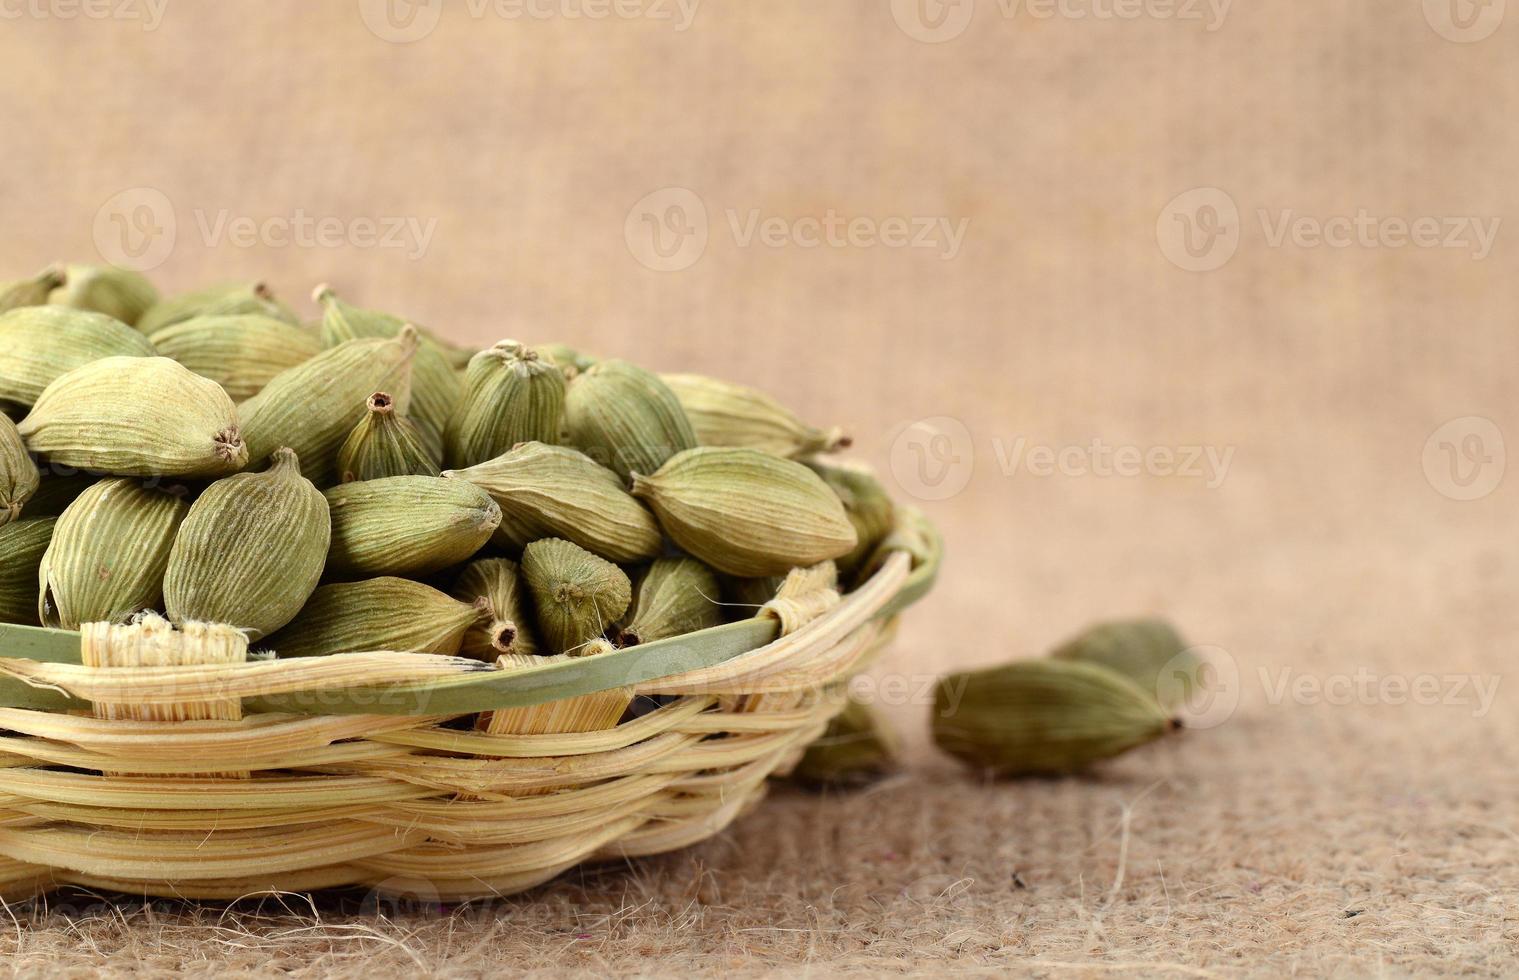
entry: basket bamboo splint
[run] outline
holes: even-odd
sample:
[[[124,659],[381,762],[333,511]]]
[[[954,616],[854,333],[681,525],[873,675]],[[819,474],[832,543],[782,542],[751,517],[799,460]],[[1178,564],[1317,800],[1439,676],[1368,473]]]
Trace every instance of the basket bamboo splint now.
[[[897,613],[929,591],[937,571],[940,541],[921,516],[905,510],[878,569],[862,586],[842,598],[820,571],[795,571],[780,595],[754,618],[607,654],[524,668],[422,654],[365,653],[285,660],[249,659],[242,635],[224,627],[191,626],[181,632],[154,618],[130,626],[88,625],[79,633],[0,625],[0,896],[19,899],[67,884],[158,896],[229,900],[271,890],[304,891],[351,885],[387,894],[455,901],[509,894],[531,888],[582,862],[654,854],[687,846],[715,834],[761,799],[768,776],[788,769],[843,705],[842,686],[889,639]],[[444,724],[477,713],[597,697],[664,694],[660,708],[600,731],[495,735]]]

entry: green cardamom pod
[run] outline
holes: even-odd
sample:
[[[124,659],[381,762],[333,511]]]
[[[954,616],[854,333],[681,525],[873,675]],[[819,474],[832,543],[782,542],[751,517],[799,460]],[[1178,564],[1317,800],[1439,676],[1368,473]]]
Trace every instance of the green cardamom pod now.
[[[852,699],[841,713],[831,720],[823,736],[809,746],[792,773],[792,778],[806,786],[817,789],[854,789],[866,786],[900,769],[900,743],[896,734],[881,716],[868,705]]]
[[[136,271],[109,266],[70,264],[65,267],[65,282],[52,291],[48,299],[49,304],[105,314],[127,325],[134,325],[147,309],[159,301],[158,291],[146,277]]]
[[[870,469],[860,464],[832,464],[811,460],[804,463],[822,478],[839,498],[849,519],[856,531],[858,541],[855,548],[846,555],[835,560],[841,580],[850,581],[896,525],[895,505],[890,496]]]
[[[1201,661],[1170,623],[1160,619],[1139,619],[1104,623],[1092,627],[1063,644],[1051,653],[1052,657],[1102,665],[1127,677],[1145,691],[1153,693],[1163,708],[1170,710],[1182,704],[1190,693],[1190,685],[1195,682]]]
[[[852,442],[840,429],[822,430],[805,424],[793,413],[767,394],[757,389],[696,374],[663,374],[662,378],[678,398],[689,419],[700,445],[706,446],[751,448],[790,458],[836,451],[848,447]]]
[[[633,495],[649,503],[667,533],[682,549],[720,571],[742,578],[784,574],[794,567],[807,567],[850,553],[857,545],[857,534],[836,494],[806,466],[756,450],[740,448],[700,448],[679,453],[652,475],[633,474]]]
[[[400,476],[338,485],[325,492],[331,510],[333,531],[328,574],[346,578],[391,575],[423,576],[469,560],[487,542],[501,521],[501,509],[485,492],[465,482],[421,476]]]
[[[59,517],[70,504],[97,482],[97,478],[89,474],[79,473],[69,468],[56,468],[45,462],[39,465],[40,480],[37,490],[25,504],[24,513],[26,518]]]
[[[320,581],[328,551],[332,524],[324,496],[302,475],[298,455],[286,447],[273,452],[270,466],[264,472],[239,474],[213,483],[193,504],[176,537],[164,580],[165,606],[173,622],[202,621],[233,625],[248,632],[250,639],[258,639],[283,627],[299,612]]]
[[[466,369],[464,396],[448,425],[446,459],[450,467],[463,468],[490,460],[525,442],[556,443],[560,442],[566,385],[564,375],[535,349],[507,340],[477,354]]]
[[[631,600],[631,584],[622,569],[563,539],[544,539],[530,544],[524,550],[521,570],[535,603],[539,637],[546,642],[550,653],[583,654],[592,640],[601,639],[607,630],[625,614]]]
[[[535,656],[539,651],[533,628],[529,597],[517,564],[505,558],[478,559],[467,565],[455,581],[450,593],[456,600],[471,604],[484,600],[490,610],[489,619],[472,623],[465,632],[459,651],[462,655],[491,662],[502,655]]]
[[[65,283],[65,273],[60,267],[53,266],[28,279],[0,283],[0,312],[8,311],[13,309],[45,305],[51,292]]]
[[[597,363],[597,358],[583,353],[572,347],[561,343],[550,343],[537,346],[539,352],[549,357],[565,376],[567,380],[571,380]]]
[[[23,518],[0,526],[0,623],[40,626],[37,611],[38,570],[51,538],[57,518]]]
[[[63,374],[96,360],[113,356],[153,357],[156,351],[146,337],[125,324],[105,315],[61,307],[41,306],[16,309],[0,315],[0,398],[25,406],[33,405],[46,387]]]
[[[0,527],[19,517],[25,504],[31,499],[38,489],[41,479],[39,470],[25,446],[15,423],[8,417],[0,416]]]
[[[236,402],[251,398],[279,374],[315,357],[322,350],[318,336],[305,328],[259,314],[195,316],[154,332],[149,339],[159,354],[180,362],[196,373],[219,383]]]
[[[571,443],[599,463],[613,470],[626,481],[632,473],[652,473],[673,455],[698,445],[696,437],[677,398],[658,376],[623,360],[601,361],[576,378],[567,391],[565,406],[566,429]]]
[[[75,631],[88,622],[120,622],[141,610],[160,608],[163,598],[163,580],[177,532],[191,505],[175,493],[144,487],[141,481],[129,477],[102,480],[88,489],[62,513],[40,567],[38,611],[43,625]]]
[[[195,374],[172,359],[157,357],[111,357],[97,360],[62,375],[47,387],[18,428],[30,451],[46,456],[54,464],[122,476],[216,477],[243,469],[249,458],[232,401],[218,384]]]
[[[484,604],[462,603],[425,584],[393,576],[319,586],[297,616],[264,643],[282,658],[376,651],[429,653],[456,656],[467,630],[489,617]]]
[[[298,324],[299,320],[294,313],[277,300],[270,289],[263,283],[240,283],[219,285],[195,290],[160,300],[144,311],[135,324],[136,328],[145,334],[151,334],[179,322],[198,316],[256,314],[270,317],[292,324]]]
[[[364,481],[396,476],[439,476],[440,470],[438,463],[416,425],[395,410],[394,401],[387,392],[374,392],[367,401],[367,413],[339,449],[337,460],[342,482]]]
[[[619,629],[619,642],[625,647],[677,636],[718,625],[721,621],[720,587],[715,573],[700,562],[689,558],[662,558],[651,563],[634,582],[632,604],[625,625]]]
[[[1050,775],[1076,772],[1153,740],[1180,727],[1150,695],[1124,676],[1099,665],[1064,659],[1023,660],[987,670],[948,675],[937,683],[932,730],[934,741],[943,750],[977,769],[1000,775]]]
[[[558,536],[615,562],[626,563],[652,558],[663,552],[663,537],[652,514],[628,492],[619,476],[574,449],[529,441],[494,459],[466,469],[446,471],[443,476],[473,484],[488,493],[501,507],[503,518],[494,540],[501,547],[517,551],[538,538]]]

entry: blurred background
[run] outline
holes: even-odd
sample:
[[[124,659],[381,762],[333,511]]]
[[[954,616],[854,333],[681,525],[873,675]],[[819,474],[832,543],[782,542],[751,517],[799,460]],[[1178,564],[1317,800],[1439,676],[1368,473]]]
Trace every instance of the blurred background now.
[[[910,770],[865,798],[819,799],[784,790],[720,841],[613,876],[574,878],[518,902],[521,945],[589,929],[592,966],[830,964],[839,967],[1036,955],[1052,962],[1279,966],[1497,969],[1516,948],[1515,694],[1505,677],[1519,630],[1516,493],[1504,452],[1519,433],[1515,31],[1503,0],[1332,4],[1214,0],[433,0],[211,2],[206,0],[14,0],[0,5],[0,73],[8,83],[0,269],[17,278],[59,258],[143,267],[166,292],[225,280],[261,280],[309,315],[311,287],[325,280],[351,301],[409,316],[461,342],[560,341],[664,370],[701,371],[766,388],[816,423],[847,426],[862,457],[945,531],[949,555],[938,591],[904,620],[899,644],[864,686],[905,733]],[[1038,654],[1098,618],[1161,613],[1226,663],[1224,705],[1184,738],[1131,755],[1088,781],[979,785],[930,748],[922,690],[938,672]],[[123,928],[97,942],[129,952],[137,935]]]

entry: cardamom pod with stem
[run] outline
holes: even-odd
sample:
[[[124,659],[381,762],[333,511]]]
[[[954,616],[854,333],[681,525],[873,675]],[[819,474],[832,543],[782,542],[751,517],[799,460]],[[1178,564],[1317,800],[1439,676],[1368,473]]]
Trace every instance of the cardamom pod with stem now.
[[[37,596],[38,570],[51,538],[57,519],[48,517],[18,520],[0,526],[0,623],[41,626],[37,615]]]
[[[420,476],[401,476],[339,485],[325,491],[332,517],[332,544],[328,562],[328,575],[346,578],[392,575],[422,576],[469,560],[490,538],[502,519],[499,506],[483,491],[465,482]]]
[[[527,441],[551,444],[560,442],[566,384],[562,372],[534,349],[509,340],[503,341],[473,356],[466,371],[463,399],[448,425],[445,457],[450,467],[463,468],[490,460]]]
[[[279,374],[316,356],[322,349],[317,335],[308,329],[260,314],[195,316],[154,332],[149,339],[159,354],[182,363],[196,373],[219,383],[235,401],[241,401],[252,397]]]
[[[462,603],[425,584],[397,577],[382,577],[358,582],[329,584],[318,587],[298,615],[265,643],[283,657],[315,656],[351,652],[409,652],[456,655],[467,630],[489,618],[485,603]]]
[[[163,598],[163,582],[175,536],[191,505],[180,495],[144,486],[140,480],[129,478],[103,479],[89,488],[62,513],[39,571],[38,615],[45,626],[73,630],[88,622],[120,622],[142,610],[160,608]]]
[[[853,789],[865,786],[900,769],[900,741],[893,729],[870,705],[851,699],[843,711],[831,720],[823,736],[809,746],[792,773],[792,778],[806,786],[817,789]]]
[[[624,646],[657,641],[718,625],[721,621],[718,582],[715,573],[700,562],[689,558],[662,558],[651,563],[634,582],[632,605],[625,624],[619,631],[619,642]]]
[[[294,313],[277,300],[271,290],[264,283],[237,283],[219,285],[198,289],[160,300],[144,311],[135,324],[136,328],[145,334],[151,334],[179,322],[200,316],[252,314],[267,316],[292,324],[300,323]]]
[[[61,268],[53,266],[32,277],[21,280],[0,283],[0,312],[26,307],[46,305],[50,293],[65,283],[65,273]]]
[[[239,627],[254,640],[277,631],[295,617],[317,586],[325,564],[332,532],[326,499],[302,473],[297,453],[280,447],[265,472],[240,474],[212,483],[192,505],[175,539],[164,581],[165,607],[172,622],[206,621]]]
[[[594,460],[616,471],[625,481],[633,473],[652,473],[677,453],[697,447],[697,439],[677,398],[658,376],[623,360],[601,361],[573,380],[566,395],[565,422],[570,442]]]
[[[707,446],[751,448],[790,458],[837,451],[850,446],[851,440],[838,428],[823,430],[805,424],[793,413],[767,394],[757,389],[697,374],[679,373],[661,375],[684,409],[700,445]]]
[[[34,496],[40,484],[40,472],[26,448],[15,423],[5,416],[0,416],[0,525],[4,525],[19,517],[25,504]]]
[[[631,601],[631,584],[621,569],[568,541],[550,538],[534,542],[525,547],[521,568],[522,575],[534,599],[539,635],[551,653],[578,654],[585,652],[591,641],[601,639],[609,628],[623,617]]]
[[[368,411],[339,449],[337,460],[342,482],[351,482],[412,475],[437,477],[440,471],[438,463],[417,427],[407,418],[396,411],[393,398],[387,392],[374,392],[366,402]]]
[[[1155,698],[1122,675],[1099,665],[1064,659],[1024,660],[985,670],[949,675],[938,681],[931,732],[938,747],[977,769],[1000,775],[1052,775],[1076,772],[1156,739],[1180,726],[1160,707]]]
[[[29,450],[47,457],[52,464],[123,476],[216,477],[243,469],[249,458],[233,403],[222,387],[166,357],[110,357],[92,362],[59,377],[47,387],[18,428]]]
[[[1137,619],[1103,623],[1090,628],[1052,651],[1051,657],[1100,665],[1120,673],[1157,698],[1163,709],[1172,710],[1184,703],[1197,685],[1201,661],[1170,623],[1160,619]]]
[[[490,618],[472,623],[465,632],[459,651],[461,655],[491,661],[504,654],[532,656],[539,652],[533,628],[529,597],[517,565],[508,559],[490,558],[476,560],[467,565],[455,581],[450,593],[457,601],[474,604],[483,600],[490,610]]]
[[[567,380],[571,380],[597,363],[597,358],[579,351],[573,347],[560,343],[538,344],[539,352],[549,357],[565,376]]]
[[[147,338],[127,325],[102,314],[49,306],[19,308],[0,315],[0,399],[30,407],[48,386],[60,376],[99,359],[115,356],[153,357],[156,352]]]
[[[614,562],[629,563],[655,557],[663,551],[663,537],[652,514],[627,491],[620,477],[574,449],[529,441],[494,459],[466,469],[445,471],[445,478],[464,481],[485,490],[501,507],[503,519],[494,541],[501,547],[517,551],[538,538],[561,537]]]
[[[858,541],[854,549],[835,561],[842,581],[852,580],[878,546],[894,528],[896,523],[895,505],[890,496],[868,467],[858,464],[832,464],[810,459],[805,464],[822,478],[839,498],[851,523],[855,528]]]
[[[410,402],[412,361],[419,338],[414,330],[403,329],[395,339],[364,339],[345,342],[277,375],[256,395],[241,404],[239,412],[252,461],[264,460],[276,449],[286,445],[297,453],[308,476],[320,486],[329,486],[338,480],[337,452],[368,411],[366,401],[375,390],[390,393],[396,411],[406,414]]]
[[[101,313],[130,326],[135,324],[147,310],[160,299],[158,291],[146,277],[136,271],[109,266],[70,264],[65,267],[65,282],[50,293],[48,304]]]
[[[664,529],[682,549],[720,571],[740,577],[758,577],[784,574],[794,567],[807,567],[850,553],[858,543],[857,534],[836,494],[806,466],[756,450],[740,448],[700,448],[679,453],[652,475],[634,474],[632,494],[650,504]]]

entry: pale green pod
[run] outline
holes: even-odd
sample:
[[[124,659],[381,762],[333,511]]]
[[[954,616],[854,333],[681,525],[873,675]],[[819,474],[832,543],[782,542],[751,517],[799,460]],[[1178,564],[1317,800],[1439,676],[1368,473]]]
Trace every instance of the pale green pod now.
[[[1191,695],[1197,682],[1201,661],[1170,623],[1160,619],[1138,619],[1103,623],[1090,628],[1051,652],[1052,657],[1098,664],[1123,674],[1145,691],[1153,693],[1163,708],[1174,709]]]
[[[220,384],[236,402],[251,398],[278,375],[315,357],[322,349],[318,336],[305,328],[260,314],[234,314],[193,317],[154,332],[149,339],[159,354],[176,360],[195,372]]]
[[[200,621],[232,625],[245,631],[252,640],[273,633],[295,617],[320,582],[332,534],[326,499],[302,473],[297,454],[285,447],[274,452],[270,466],[264,472],[239,474],[213,483],[193,504],[176,537],[164,580],[165,608],[173,622]]]
[[[583,654],[591,642],[600,639],[625,613],[631,600],[631,585],[626,575],[616,566],[567,541],[559,539],[544,539],[529,544],[524,551],[521,573],[534,599],[539,636],[546,644],[550,653]]]
[[[264,283],[236,283],[219,285],[194,290],[160,300],[147,309],[136,322],[135,327],[145,334],[151,334],[174,324],[194,317],[249,314],[263,315],[292,324],[298,324],[299,320],[294,313],[276,299],[270,289]]]
[[[538,538],[561,537],[617,563],[630,563],[654,557],[663,552],[663,537],[652,514],[625,489],[620,477],[572,448],[529,442],[487,462],[466,469],[445,471],[444,477],[468,482],[484,490],[500,505],[503,517],[495,542],[502,547],[517,551]]]
[[[790,459],[849,447],[851,441],[838,427],[824,430],[806,424],[792,412],[769,395],[757,389],[697,374],[661,374],[662,379],[675,394],[686,414],[701,446],[753,448]]]
[[[870,784],[900,769],[900,740],[884,718],[869,705],[852,699],[843,710],[831,720],[823,736],[811,744],[791,774],[794,780],[813,789],[856,789]]]
[[[466,631],[459,651],[461,655],[492,661],[503,655],[537,655],[539,650],[533,627],[530,599],[516,563],[506,559],[490,558],[476,560],[467,565],[455,581],[449,593],[458,601],[473,604],[484,600],[490,611],[490,617],[471,625]]]
[[[632,493],[650,505],[669,536],[684,550],[722,572],[741,577],[781,575],[796,567],[807,567],[848,554],[857,544],[857,535],[838,498],[818,476],[803,465],[756,450],[737,448],[700,448],[678,454],[652,475],[634,474]]]
[[[931,731],[938,747],[978,770],[1000,775],[1052,775],[1076,772],[1153,740],[1179,727],[1151,695],[1122,675],[1098,665],[1063,659],[1024,660],[980,671],[948,675],[938,682]]]
[[[374,392],[366,402],[368,411],[339,449],[337,461],[342,482],[364,481],[396,476],[438,476],[440,472],[438,462],[417,427],[410,420],[396,411],[394,401],[387,392]]]
[[[51,292],[65,283],[65,272],[59,267],[53,266],[32,277],[25,279],[0,283],[0,312],[26,307],[45,305]]]
[[[822,478],[839,498],[850,521],[856,530],[857,544],[849,553],[835,560],[841,580],[847,581],[852,579],[896,525],[895,505],[890,496],[869,468],[859,464],[832,464],[811,460],[804,463]]]
[[[47,457],[51,463],[97,473],[127,476],[216,477],[243,469],[249,458],[232,401],[218,384],[195,374],[172,359],[157,357],[108,357],[85,365],[57,378],[42,394],[18,428],[29,450]]]
[[[474,356],[466,370],[464,395],[448,426],[445,459],[451,468],[460,469],[490,460],[525,442],[558,443],[561,438],[566,380],[551,360],[545,359],[535,350],[508,339]]]
[[[662,558],[654,561],[634,580],[632,605],[617,636],[622,646],[631,646],[677,636],[718,625],[721,621],[720,587],[716,574],[701,562],[688,558]]]
[[[15,423],[5,416],[0,416],[0,526],[20,517],[24,505],[31,499],[38,489],[40,482],[40,472],[25,446]]]
[[[48,517],[18,520],[0,526],[0,623],[41,626],[37,614],[38,570],[51,538],[57,519]]]
[[[573,380],[566,395],[565,427],[572,444],[626,480],[633,473],[652,473],[674,455],[699,445],[679,401],[658,376],[623,360],[601,361]]]
[[[339,485],[326,491],[334,529],[327,573],[346,578],[391,575],[422,576],[467,561],[487,542],[501,520],[501,509],[485,492],[465,482],[420,476],[401,476]]]
[[[467,630],[490,617],[484,603],[464,603],[422,583],[395,577],[383,577],[355,582],[330,584],[318,587],[298,615],[289,624],[268,639],[265,645],[274,649],[280,658],[326,655],[350,652],[407,652],[456,655]]]
[[[70,264],[65,267],[65,282],[50,293],[48,304],[106,314],[127,325],[134,325],[151,306],[159,301],[159,293],[149,280],[139,272],[112,266]]]
[[[121,622],[139,611],[160,608],[163,598],[163,580],[177,532],[191,505],[177,494],[145,487],[139,479],[115,478],[100,481],[87,490],[63,511],[39,570],[38,615],[45,626],[74,630],[89,622]]]
[[[536,347],[540,352],[550,358],[568,379],[572,379],[594,366],[598,359],[562,343],[547,343]]]
[[[0,315],[0,399],[30,407],[48,386],[60,376],[96,360],[114,356],[153,357],[156,351],[146,337],[125,324],[102,314],[50,306],[20,308]]]

